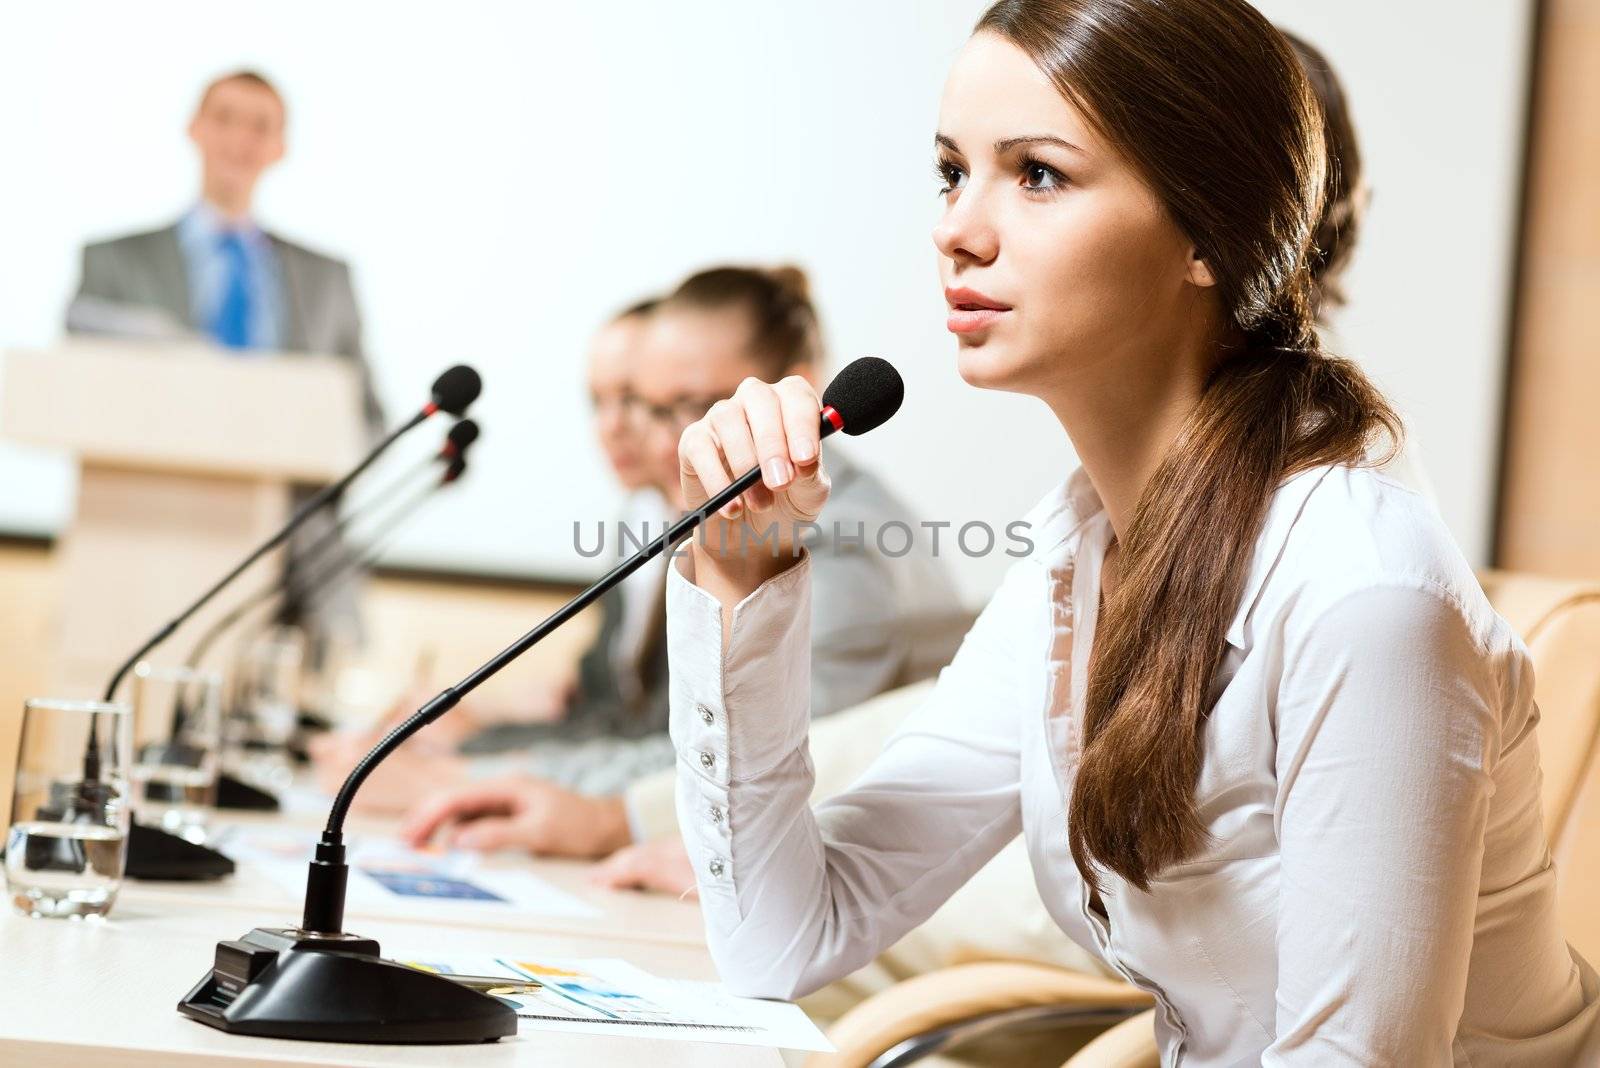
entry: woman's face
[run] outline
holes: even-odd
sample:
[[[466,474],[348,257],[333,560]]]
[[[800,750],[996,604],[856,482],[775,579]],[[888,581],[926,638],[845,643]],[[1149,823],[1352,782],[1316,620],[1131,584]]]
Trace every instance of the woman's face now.
[[[957,336],[959,373],[971,384],[1046,397],[1071,388],[1090,368],[1137,374],[1174,339],[1174,331],[1191,330],[1206,320],[1196,313],[1211,275],[1135,168],[1113,150],[1025,53],[997,34],[975,34],[959,56],[944,90],[935,149],[946,207],[933,235],[949,310],[947,326]]]
[[[649,484],[651,473],[645,461],[640,435],[627,419],[626,411],[630,402],[633,365],[644,327],[643,316],[631,316],[613,322],[602,328],[592,341],[588,359],[587,377],[596,437],[619,484],[629,492]]]
[[[736,309],[702,310],[666,305],[650,316],[632,378],[634,415],[651,481],[673,504],[680,506],[678,442],[686,426],[704,416],[714,402],[731,396],[746,377],[763,375],[762,366],[750,356],[751,329],[748,318]]]

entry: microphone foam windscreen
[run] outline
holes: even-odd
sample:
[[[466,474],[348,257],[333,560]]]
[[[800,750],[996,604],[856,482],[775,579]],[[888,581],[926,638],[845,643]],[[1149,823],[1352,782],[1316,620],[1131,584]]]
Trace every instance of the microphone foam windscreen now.
[[[471,367],[464,365],[456,365],[443,372],[435,381],[432,387],[432,399],[439,409],[456,416],[461,416],[481,392],[482,383],[480,375]]]
[[[897,370],[884,359],[869,356],[856,359],[839,372],[826,388],[822,398],[823,404],[832,407],[841,415],[843,432],[850,435],[859,435],[875,429],[896,414],[904,400],[904,383]]]
[[[473,419],[462,419],[452,426],[447,435],[448,442],[454,447],[454,452],[459,455],[480,436],[480,428]]]

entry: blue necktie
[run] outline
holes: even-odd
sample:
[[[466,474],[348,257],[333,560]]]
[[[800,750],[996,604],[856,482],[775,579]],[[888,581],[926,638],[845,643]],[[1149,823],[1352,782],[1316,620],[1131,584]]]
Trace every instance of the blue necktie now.
[[[211,326],[211,331],[216,340],[224,346],[241,349],[250,347],[254,312],[252,305],[251,264],[242,239],[237,232],[229,231],[221,238],[218,246],[225,263],[225,275],[221,299]]]

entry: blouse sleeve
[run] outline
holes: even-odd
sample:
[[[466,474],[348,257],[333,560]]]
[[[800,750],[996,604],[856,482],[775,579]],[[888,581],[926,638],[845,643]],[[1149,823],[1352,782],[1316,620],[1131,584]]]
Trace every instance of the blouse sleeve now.
[[[753,592],[733,611],[728,647],[722,648],[721,605],[692,582],[692,559],[676,561],[668,581],[671,732],[678,754],[677,804],[680,826],[698,880],[710,949],[726,985],[740,994],[791,999],[860,967],[931,913],[1020,830],[1017,642],[1002,631],[1001,620],[1025,605],[1024,561],[975,625],[926,703],[913,713],[853,787],[812,811],[808,802],[814,778],[807,745],[810,673],[810,564],[807,558]]]
[[[1453,1039],[1463,1008],[1494,760],[1498,752],[1500,696],[1491,658],[1471,633],[1465,616],[1448,595],[1431,588],[1380,587],[1349,594],[1322,613],[1297,647],[1290,645],[1278,703],[1277,818],[1282,862],[1277,943],[1276,1037],[1261,1061],[1269,1066],[1402,1064],[1421,1068],[1451,1065]]]

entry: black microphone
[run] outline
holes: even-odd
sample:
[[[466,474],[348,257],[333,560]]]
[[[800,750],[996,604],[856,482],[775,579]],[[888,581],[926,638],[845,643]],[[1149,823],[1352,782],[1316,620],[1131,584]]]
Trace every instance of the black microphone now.
[[[348,871],[341,831],[357,789],[389,753],[472,691],[639,568],[689,535],[695,528],[761,479],[757,466],[674,523],[663,533],[458,683],[440,693],[382,739],[352,770],[336,796],[309,869],[303,918],[300,928],[256,928],[238,941],[218,943],[213,968],[177,1006],[180,1013],[226,1032],[323,1041],[429,1043],[490,1041],[516,1032],[516,1014],[504,1003],[437,976],[380,959],[378,942],[342,932]],[[890,363],[868,356],[850,363],[824,391],[819,430],[823,438],[838,430],[855,436],[876,428],[894,415],[903,401],[903,382]],[[326,1009],[331,1002],[341,1006],[336,1020]]]
[[[440,454],[442,458],[453,459],[464,455],[467,448],[479,438],[481,431],[479,425],[472,419],[461,419],[449,429]]]

